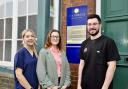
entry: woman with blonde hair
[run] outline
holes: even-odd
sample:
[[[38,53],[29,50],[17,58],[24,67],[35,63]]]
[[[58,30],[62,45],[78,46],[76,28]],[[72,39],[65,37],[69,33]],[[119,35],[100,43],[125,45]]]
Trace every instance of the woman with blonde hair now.
[[[50,32],[48,34],[46,42],[44,48],[42,48],[39,54],[39,58],[37,64],[37,74],[39,81],[42,86],[43,89],[66,89],[69,85],[70,87],[70,70],[68,61],[65,53],[62,48],[61,38],[60,33],[58,30],[50,30]]]
[[[23,42],[22,40],[23,47],[17,51],[17,52],[14,59],[14,70],[15,84],[15,88],[13,89],[36,89],[40,88],[38,86],[39,84],[36,72],[37,58],[37,53],[35,47],[35,41],[36,43],[35,36],[36,38],[34,31],[33,33],[32,29],[26,29],[24,30],[23,30],[22,34],[22,38]]]

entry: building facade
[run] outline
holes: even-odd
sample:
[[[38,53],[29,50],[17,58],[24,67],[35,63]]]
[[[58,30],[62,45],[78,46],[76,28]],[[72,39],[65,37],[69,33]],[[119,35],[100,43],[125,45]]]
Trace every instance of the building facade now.
[[[67,33],[66,20],[66,9],[69,7],[83,5],[87,5],[88,7],[88,14],[91,13],[96,13],[100,15],[102,19],[103,25],[103,33],[111,37],[115,40],[119,50],[122,59],[117,65],[117,70],[115,74],[114,83],[114,89],[126,89],[128,88],[127,84],[128,80],[128,78],[126,78],[128,74],[127,70],[128,64],[128,45],[127,47],[128,41],[128,12],[127,5],[128,1],[126,0],[120,1],[122,0],[1,0],[0,5],[0,12],[1,10],[0,17],[0,68],[0,89],[13,89],[13,70],[14,56],[17,50],[21,47],[22,47],[21,42],[22,42],[21,37],[21,33],[23,29],[32,28],[35,32],[37,35],[37,50],[39,51],[42,47],[45,41],[48,31],[53,28],[61,31],[64,49],[66,50],[66,37]],[[78,71],[78,64],[76,64],[70,63],[71,73],[71,81],[72,83],[70,88],[68,89],[76,89],[77,87]],[[120,82],[120,76],[122,76],[122,81],[124,81],[125,82]],[[121,28],[121,33],[120,31]]]

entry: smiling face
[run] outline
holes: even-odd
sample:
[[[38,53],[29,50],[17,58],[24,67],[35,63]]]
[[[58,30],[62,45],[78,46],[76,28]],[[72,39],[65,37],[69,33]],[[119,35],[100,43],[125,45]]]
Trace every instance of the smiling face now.
[[[101,25],[97,19],[98,18],[90,18],[92,19],[88,19],[87,23],[87,27],[88,33],[92,36],[96,36],[98,34],[101,27]]]
[[[52,32],[50,36],[51,40],[51,44],[55,46],[57,46],[59,43],[60,37],[58,32]]]
[[[35,43],[35,36],[33,32],[29,31],[28,31],[24,33],[23,38],[23,44],[27,46],[33,46]]]

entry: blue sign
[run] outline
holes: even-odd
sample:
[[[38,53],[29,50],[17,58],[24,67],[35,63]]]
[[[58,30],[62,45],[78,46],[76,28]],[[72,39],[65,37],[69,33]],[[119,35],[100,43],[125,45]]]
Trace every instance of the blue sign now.
[[[77,32],[76,34],[75,29],[76,31],[75,27],[86,25],[87,21],[87,6],[85,5],[81,5],[83,6],[79,6],[71,7],[67,8],[67,28],[69,28],[67,31],[67,34],[72,36],[69,36],[70,38],[75,35],[77,36],[78,33],[78,35],[81,33]],[[66,53],[69,63],[74,63],[78,64],[80,61],[79,54],[80,56],[80,42],[79,44],[77,43],[67,43],[66,46]],[[71,27],[74,26],[74,29],[70,29],[70,26]],[[85,27],[85,31],[86,33],[86,29]]]
[[[66,47],[66,52],[69,63],[79,63],[80,61],[79,54],[80,56],[79,52],[80,54],[80,44],[67,44]]]
[[[83,6],[79,6],[71,7],[67,8],[67,26],[71,26],[80,25],[85,25],[87,20],[87,14],[86,16],[87,10],[87,6],[85,5],[81,5]]]

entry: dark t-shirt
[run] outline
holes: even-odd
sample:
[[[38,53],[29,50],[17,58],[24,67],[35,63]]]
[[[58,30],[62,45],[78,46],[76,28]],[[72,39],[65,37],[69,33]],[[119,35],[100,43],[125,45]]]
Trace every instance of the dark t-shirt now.
[[[39,85],[37,76],[36,72],[37,58],[34,53],[33,57],[30,53],[29,53],[27,49],[23,47],[22,49],[21,47],[20,51],[19,49],[15,56],[14,63],[14,70],[15,84],[15,89],[24,89],[20,83],[19,82],[17,78],[16,77],[15,72],[16,68],[21,68],[23,70],[23,74],[29,83],[33,88],[34,89],[38,89],[38,83]]]
[[[116,46],[114,40],[111,39],[105,36],[102,36],[97,39],[93,40],[90,39],[90,38],[86,40],[81,44],[80,55],[80,59],[84,60],[85,61],[85,65],[82,72],[82,84],[81,82],[82,89],[101,89],[104,82],[107,68],[107,62],[116,60],[116,61],[120,59],[120,57]]]

